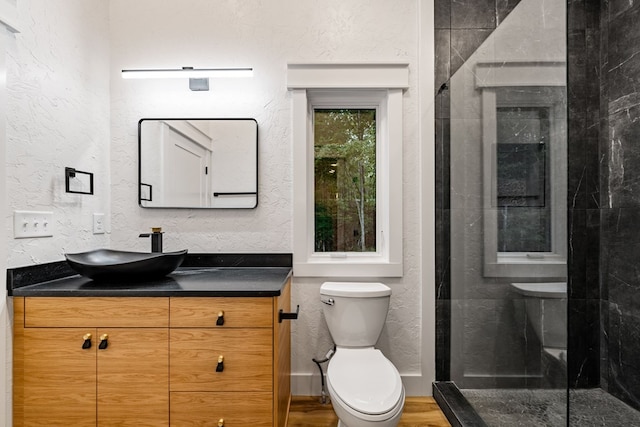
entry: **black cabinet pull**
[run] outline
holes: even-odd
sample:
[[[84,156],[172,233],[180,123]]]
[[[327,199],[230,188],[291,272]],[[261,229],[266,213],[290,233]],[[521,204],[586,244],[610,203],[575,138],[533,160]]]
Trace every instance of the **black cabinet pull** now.
[[[224,359],[223,355],[218,356],[218,360],[216,368],[216,372],[223,372],[224,368]]]
[[[100,338],[99,349],[103,350],[107,348],[108,346],[108,334],[104,334],[100,336]]]
[[[84,335],[83,338],[84,341],[82,345],[82,349],[90,349],[92,345],[91,339],[92,335],[91,333],[88,333]]]
[[[219,326],[223,326],[225,321],[224,318],[224,311],[222,310],[218,312],[218,316],[216,321],[216,325]]]

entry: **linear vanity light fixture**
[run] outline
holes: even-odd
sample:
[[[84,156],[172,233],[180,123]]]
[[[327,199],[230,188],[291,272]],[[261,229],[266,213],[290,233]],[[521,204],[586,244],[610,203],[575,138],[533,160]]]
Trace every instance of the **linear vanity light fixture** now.
[[[189,88],[196,91],[209,90],[209,78],[222,78],[249,77],[253,76],[253,68],[203,68],[183,67],[180,69],[132,69],[122,70],[122,78],[129,79],[173,78],[189,78]]]

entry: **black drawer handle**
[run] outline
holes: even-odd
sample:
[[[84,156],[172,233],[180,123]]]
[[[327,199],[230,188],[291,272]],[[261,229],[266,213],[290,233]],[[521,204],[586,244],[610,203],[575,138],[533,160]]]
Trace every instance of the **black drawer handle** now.
[[[225,321],[224,318],[224,311],[222,310],[218,312],[218,316],[216,321],[216,325],[219,326],[223,326]]]

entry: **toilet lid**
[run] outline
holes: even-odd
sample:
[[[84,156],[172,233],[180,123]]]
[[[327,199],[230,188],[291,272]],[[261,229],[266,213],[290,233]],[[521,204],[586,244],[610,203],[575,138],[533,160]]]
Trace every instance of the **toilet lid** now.
[[[389,412],[397,405],[401,397],[403,387],[399,373],[393,364],[378,350],[373,348],[365,349],[351,349],[339,348],[330,362],[327,372],[328,380],[340,399],[356,411],[367,414],[375,415]]]

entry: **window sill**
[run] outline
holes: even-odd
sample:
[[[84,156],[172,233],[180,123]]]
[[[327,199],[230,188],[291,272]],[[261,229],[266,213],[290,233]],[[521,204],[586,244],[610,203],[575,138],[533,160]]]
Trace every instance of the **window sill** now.
[[[567,264],[565,258],[553,256],[546,259],[528,259],[524,257],[511,257],[494,262],[485,262],[484,269],[484,277],[508,277],[512,278],[535,277],[551,277],[555,278],[566,277],[567,273]]]
[[[323,258],[322,260],[306,262],[293,262],[293,269],[294,275],[298,277],[403,277],[403,267],[402,262],[359,261],[355,261],[352,259],[331,259]]]

